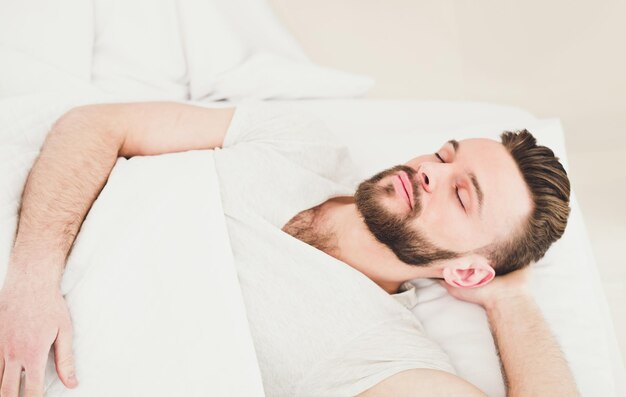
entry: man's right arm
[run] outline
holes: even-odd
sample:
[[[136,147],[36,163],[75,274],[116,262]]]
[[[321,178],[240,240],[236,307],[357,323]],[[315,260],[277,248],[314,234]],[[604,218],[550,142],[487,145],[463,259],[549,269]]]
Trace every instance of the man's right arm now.
[[[485,308],[500,357],[508,397],[560,396],[575,397],[580,396],[573,374],[557,341],[544,318],[529,289],[530,265],[523,269],[515,271],[506,275],[497,277],[488,284],[478,288],[457,288],[441,282],[450,294],[459,299],[479,304]]]
[[[234,108],[206,108],[176,103],[157,102],[151,103],[111,104],[88,105],[71,110],[58,120],[48,135],[39,156],[28,177],[22,198],[17,234],[11,254],[5,282],[0,292],[0,395],[13,395],[20,382],[19,371],[23,365],[32,382],[26,386],[34,396],[42,394],[45,363],[50,346],[55,343],[57,373],[68,388],[76,384],[69,378],[74,369],[71,355],[71,324],[65,303],[60,294],[60,284],[67,256],[84,218],[104,185],[116,161],[119,156],[152,155],[200,149],[209,149],[221,146],[234,112]]]
[[[453,287],[442,281],[441,285],[445,287],[449,293],[458,299],[478,304],[485,308],[494,336],[501,360],[508,397],[555,396],[579,397],[574,377],[555,339],[528,289],[529,267],[496,278],[481,288],[459,288]],[[485,396],[480,391],[466,381],[446,372],[420,369],[415,369],[394,375],[358,396],[361,397],[390,395],[399,396]]]

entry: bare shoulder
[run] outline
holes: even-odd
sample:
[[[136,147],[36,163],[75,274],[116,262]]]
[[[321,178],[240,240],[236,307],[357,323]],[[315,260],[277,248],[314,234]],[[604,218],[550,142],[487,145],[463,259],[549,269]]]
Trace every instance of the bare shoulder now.
[[[487,397],[484,393],[468,382],[462,379],[457,376],[444,371],[429,369],[410,369],[393,375],[360,394],[356,397],[380,397],[384,396],[405,397],[471,397]]]

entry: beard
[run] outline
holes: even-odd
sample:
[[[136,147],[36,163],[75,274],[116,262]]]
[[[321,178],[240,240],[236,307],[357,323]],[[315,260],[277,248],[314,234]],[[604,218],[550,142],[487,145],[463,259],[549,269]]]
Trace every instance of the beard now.
[[[426,237],[418,230],[410,226],[421,213],[420,190],[414,180],[415,170],[407,166],[399,165],[379,173],[360,183],[355,194],[356,206],[369,230],[378,241],[390,248],[401,261],[411,265],[425,266],[434,261],[454,258],[460,256],[457,253],[437,247],[428,241]],[[385,185],[378,183],[385,177],[398,173],[400,171],[406,172],[413,186],[414,197],[414,207],[407,215],[399,215],[391,212],[383,205],[384,199],[396,194],[391,182]]]

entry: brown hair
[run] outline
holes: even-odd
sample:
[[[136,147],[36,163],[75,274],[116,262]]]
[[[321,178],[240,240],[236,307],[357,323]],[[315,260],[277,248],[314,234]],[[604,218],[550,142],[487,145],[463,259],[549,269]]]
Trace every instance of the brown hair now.
[[[536,140],[532,134],[526,130],[514,132],[506,131],[501,134],[501,142],[514,159],[531,193],[533,204],[533,208],[530,215],[524,225],[509,239],[503,243],[496,244],[489,256],[497,275],[503,275],[526,266],[531,263],[542,258],[550,246],[561,237],[565,229],[570,211],[569,203],[570,191],[570,184],[567,174],[559,160],[548,147],[537,145]]]

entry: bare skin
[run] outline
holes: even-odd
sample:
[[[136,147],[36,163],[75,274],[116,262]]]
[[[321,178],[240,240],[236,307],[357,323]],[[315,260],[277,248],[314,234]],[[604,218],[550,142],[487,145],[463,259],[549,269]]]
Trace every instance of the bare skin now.
[[[71,318],[59,287],[68,252],[90,207],[104,185],[118,156],[152,155],[190,150],[220,147],[235,109],[209,109],[173,103],[91,105],[73,110],[59,120],[49,135],[27,181],[23,197],[17,236],[12,252],[6,280],[0,294],[0,349],[1,397],[16,397],[20,384],[20,371],[24,367],[26,397],[43,396],[43,377],[47,356],[51,346],[55,349],[57,374],[66,387],[77,387],[77,381],[70,376],[75,370],[72,348]],[[487,259],[474,254],[420,268],[408,266],[395,259],[392,252],[365,234],[365,228],[349,199],[328,204],[321,218],[328,222],[319,226],[338,231],[334,255],[366,274],[387,291],[395,293],[396,283],[418,277],[443,278],[453,296],[484,306],[490,317],[509,383],[510,395],[577,395],[571,374],[536,307],[517,278],[506,276],[495,280]],[[420,156],[405,164],[416,168],[421,167],[432,186],[422,186],[426,191],[424,217],[418,227],[434,228],[432,238],[438,245],[450,247],[458,251],[473,251],[493,239],[492,230],[500,231],[528,211],[527,198],[522,193],[514,212],[504,212],[516,201],[500,204],[486,199],[517,190],[524,192],[524,185],[507,186],[504,192],[497,191],[499,174],[490,173],[489,169],[504,170],[510,163],[492,140],[461,141],[462,151],[453,153],[449,146],[440,153],[446,157],[443,163],[432,155]],[[462,396],[485,395],[466,381],[449,374],[430,374],[416,370],[391,377],[370,390],[370,395],[443,396],[463,390]],[[476,193],[463,173],[471,164],[483,183],[486,209],[489,204],[495,216],[479,217]],[[459,238],[436,225],[442,222],[456,225],[458,230],[473,230],[469,238]],[[457,197],[445,186],[448,182],[462,187],[461,200],[470,212],[461,212]],[[472,151],[496,153],[484,163],[473,163]],[[442,386],[431,390],[415,389],[427,376]],[[349,226],[353,232],[362,234],[364,246],[349,245]],[[388,205],[398,212],[407,210],[400,199],[392,199]],[[516,314],[522,310],[530,324],[521,324]],[[386,273],[374,267],[382,259],[388,265]],[[458,206],[442,218],[436,213],[445,214],[447,205]],[[562,381],[556,394],[554,378]]]
[[[470,289],[455,288],[441,281],[441,283],[451,295],[458,299],[478,304],[485,308],[498,349],[503,367],[507,389],[507,397],[524,396],[579,396],[573,376],[554,337],[550,331],[538,307],[530,293],[528,284],[531,267],[523,269],[498,278],[484,288]]]

